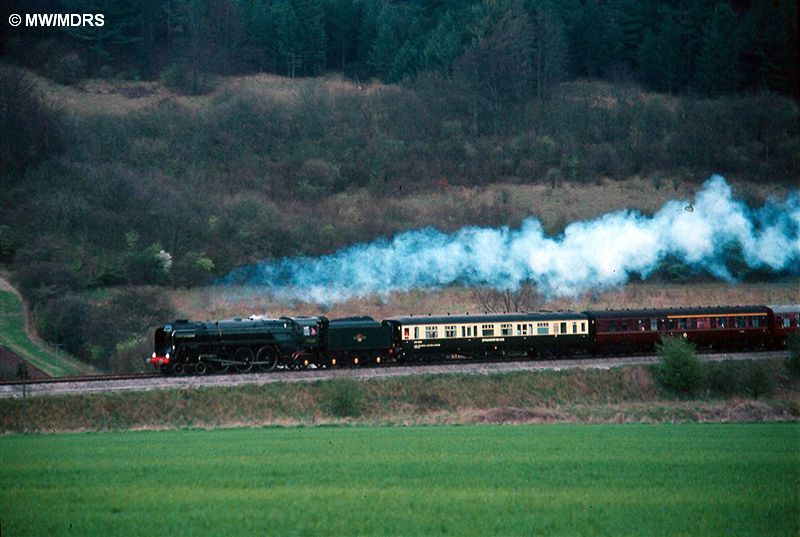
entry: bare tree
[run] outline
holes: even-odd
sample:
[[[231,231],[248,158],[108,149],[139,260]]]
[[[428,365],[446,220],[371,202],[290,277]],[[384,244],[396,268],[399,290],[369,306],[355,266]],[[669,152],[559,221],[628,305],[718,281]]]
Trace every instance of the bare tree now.
[[[484,287],[476,289],[473,293],[475,301],[481,306],[482,310],[489,313],[512,312],[522,312],[535,310],[541,302],[541,298],[532,284],[525,284],[516,290],[505,290],[503,291],[492,288]]]

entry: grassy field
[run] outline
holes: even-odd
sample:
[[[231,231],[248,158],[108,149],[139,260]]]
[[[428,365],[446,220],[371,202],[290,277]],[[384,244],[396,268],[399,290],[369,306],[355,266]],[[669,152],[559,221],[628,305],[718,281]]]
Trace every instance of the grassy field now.
[[[25,323],[22,302],[14,293],[0,290],[0,344],[8,348],[30,363],[52,376],[59,376],[76,375],[91,369],[88,365],[80,365],[74,360],[59,356],[46,350],[29,339],[25,329]]]
[[[796,424],[739,424],[735,425],[586,426],[565,425],[378,428],[296,428],[12,436],[0,437],[0,514],[5,535],[527,535],[797,535],[800,510],[800,427]]]

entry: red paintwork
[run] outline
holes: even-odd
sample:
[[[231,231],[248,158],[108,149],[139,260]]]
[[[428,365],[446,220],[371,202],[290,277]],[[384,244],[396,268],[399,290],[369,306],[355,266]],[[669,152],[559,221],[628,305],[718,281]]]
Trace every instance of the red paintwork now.
[[[170,359],[164,356],[155,356],[157,357],[150,358],[149,363],[154,365],[161,366],[167,365],[170,363]]]

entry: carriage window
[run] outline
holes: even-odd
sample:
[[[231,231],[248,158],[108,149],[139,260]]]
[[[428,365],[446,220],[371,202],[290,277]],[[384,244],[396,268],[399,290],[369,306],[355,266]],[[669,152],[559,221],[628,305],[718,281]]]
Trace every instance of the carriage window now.
[[[637,328],[638,331],[645,331],[646,329],[645,324],[645,320],[641,319],[639,319],[637,323],[638,327]]]
[[[698,327],[698,322],[697,318],[692,318],[690,321],[690,328],[695,329],[699,328]]]
[[[431,339],[438,338],[438,330],[437,326],[426,326],[425,329],[425,338],[427,339]]]
[[[787,317],[783,319],[783,325],[785,328],[789,328],[791,324],[791,319],[788,317]]]
[[[560,325],[560,333],[562,334],[566,334],[567,332],[567,323],[565,322],[561,322]]]
[[[493,336],[494,334],[494,325],[490,324],[485,324],[483,325],[482,326],[482,336]]]
[[[754,317],[753,319],[752,317],[752,325],[754,328],[758,328],[760,324],[760,321],[758,317]]]
[[[621,331],[626,332],[628,331],[628,325],[627,321],[622,321],[621,326]]]
[[[414,327],[414,339],[419,339],[419,327]]]
[[[726,327],[726,320],[724,317],[720,317],[718,318],[717,319],[717,327],[723,329]]]
[[[444,331],[445,329],[445,337],[450,338],[455,338],[457,335],[456,327],[453,325],[449,325],[451,326],[445,326]]]
[[[743,317],[737,317],[736,320],[736,327],[738,328],[742,328],[746,327],[746,319]]]
[[[585,333],[586,331],[586,324],[585,322],[581,322],[581,333]]]
[[[407,327],[406,326],[403,330],[403,337],[404,339],[408,339],[410,334],[409,332],[409,328]]]
[[[537,324],[537,334],[540,335],[548,335],[549,333],[549,327],[548,323],[544,322],[540,322],[538,323]]]
[[[680,318],[682,319],[678,319],[678,326],[680,330],[685,330],[687,327],[687,319],[686,319]]]
[[[521,335],[526,336],[528,333],[528,329],[527,331],[528,325],[526,324],[517,324],[516,327],[516,331],[517,335]]]
[[[512,324],[508,323],[502,323],[500,327],[501,335],[505,336],[509,336],[512,335]]]
[[[577,334],[577,322],[573,322],[572,325],[572,332],[573,334]]]
[[[610,332],[616,332],[617,327],[616,326],[616,322],[615,320],[611,320],[610,322],[609,329]]]
[[[668,319],[667,325],[669,330],[671,330],[675,329],[675,320],[673,319]]]
[[[650,322],[650,330],[653,331],[657,331],[658,329],[658,323],[657,319],[651,319]]]

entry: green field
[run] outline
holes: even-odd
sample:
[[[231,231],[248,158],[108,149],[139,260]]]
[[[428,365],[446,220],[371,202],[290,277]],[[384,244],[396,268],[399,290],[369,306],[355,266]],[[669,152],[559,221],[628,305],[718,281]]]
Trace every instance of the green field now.
[[[0,344],[8,348],[28,362],[51,376],[59,376],[76,375],[81,373],[81,369],[90,370],[89,366],[80,367],[72,360],[58,356],[43,349],[30,340],[25,330],[25,323],[22,303],[16,295],[7,291],[0,291]]]
[[[800,516],[800,427],[796,424],[689,425],[584,425],[373,428],[363,427],[284,428],[0,436],[0,514],[4,535],[528,535],[797,535]]]

